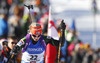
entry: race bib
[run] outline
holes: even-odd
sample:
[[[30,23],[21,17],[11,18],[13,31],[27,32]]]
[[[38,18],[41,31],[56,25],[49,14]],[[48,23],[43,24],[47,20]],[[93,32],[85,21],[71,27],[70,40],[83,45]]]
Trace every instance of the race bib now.
[[[40,54],[28,54],[27,52],[23,53],[22,59],[24,62],[33,63],[41,63],[44,59],[44,51]]]

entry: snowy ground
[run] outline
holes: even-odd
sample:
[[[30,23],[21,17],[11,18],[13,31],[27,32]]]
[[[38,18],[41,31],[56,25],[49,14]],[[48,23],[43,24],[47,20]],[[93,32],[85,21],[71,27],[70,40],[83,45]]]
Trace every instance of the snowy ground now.
[[[90,4],[92,4],[92,0],[50,0],[51,4],[52,12],[52,16],[56,18],[57,19],[59,19],[60,18],[65,20],[65,23],[69,25],[70,27],[73,17],[76,19],[76,27],[79,33],[80,33],[79,38],[85,43],[87,42],[91,44],[93,48],[95,48],[100,47],[99,44],[100,44],[99,40],[100,42],[100,11],[98,13],[95,18],[95,22],[94,19],[93,13],[91,9],[92,5]],[[96,33],[97,31],[96,35],[97,39],[96,37],[96,43],[97,44],[93,45],[94,44],[92,40],[94,39],[92,39],[94,27],[94,21],[96,24]],[[97,6],[99,10],[100,10],[100,0],[97,0]]]

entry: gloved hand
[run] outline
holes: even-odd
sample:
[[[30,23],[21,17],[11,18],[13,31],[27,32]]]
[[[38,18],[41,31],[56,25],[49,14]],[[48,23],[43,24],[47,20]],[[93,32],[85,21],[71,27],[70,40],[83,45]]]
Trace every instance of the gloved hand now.
[[[60,28],[64,30],[65,30],[66,26],[64,22],[64,20],[62,20],[61,23]]]
[[[64,46],[65,40],[65,30],[66,26],[64,22],[64,20],[62,20],[61,23],[60,27],[61,31],[60,38],[61,46]]]
[[[20,47],[19,46],[15,46],[11,51],[10,54],[12,55],[13,54],[17,54],[20,49]]]

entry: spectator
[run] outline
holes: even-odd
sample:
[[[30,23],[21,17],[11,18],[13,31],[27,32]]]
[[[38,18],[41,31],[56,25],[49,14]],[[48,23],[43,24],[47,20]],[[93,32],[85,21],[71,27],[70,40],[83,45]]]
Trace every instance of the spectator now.
[[[0,38],[7,38],[8,34],[8,26],[7,19],[7,15],[5,13],[1,13],[0,16]]]
[[[0,63],[6,63],[7,62],[7,58],[3,56],[2,51],[3,49],[0,43]]]
[[[9,50],[9,58],[10,58],[10,52],[14,48],[18,41],[17,37],[14,36],[11,36],[7,38],[8,39],[8,50]],[[17,63],[17,58],[20,58],[20,57],[17,57],[19,55],[17,54],[11,59],[10,63]],[[20,56],[22,56],[20,55]],[[21,53],[20,53],[21,54]]]
[[[9,50],[13,49],[14,47],[17,43],[18,42],[17,37],[13,36],[11,36],[7,38],[8,40],[8,46]]]
[[[20,22],[21,24],[21,19],[22,15],[20,15],[21,13],[20,9],[18,5],[16,5],[14,6],[13,15],[9,16],[8,22],[9,28],[9,36],[15,36],[19,38],[21,37],[21,27]]]
[[[1,38],[0,43],[3,48],[2,52],[5,57],[8,58],[9,53],[7,47],[8,49],[8,43],[7,39],[2,39]]]
[[[85,55],[83,59],[83,62],[81,63],[91,63],[93,60],[93,50],[91,49],[89,49]]]

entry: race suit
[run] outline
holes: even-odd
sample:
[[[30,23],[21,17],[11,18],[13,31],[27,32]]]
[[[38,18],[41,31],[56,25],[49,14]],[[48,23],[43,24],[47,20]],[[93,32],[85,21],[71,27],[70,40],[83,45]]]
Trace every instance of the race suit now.
[[[24,50],[26,51],[22,53],[22,58],[21,63],[43,63],[44,59],[45,50],[43,46],[40,41],[40,38],[37,42],[32,39],[32,36],[30,39],[29,45],[28,45],[26,50]],[[42,36],[45,41],[46,45],[49,43],[52,45],[57,46],[59,46],[59,40],[55,40],[52,38],[48,36]],[[19,46],[21,50],[25,45],[26,41],[26,37],[22,38],[17,44],[17,46]]]

